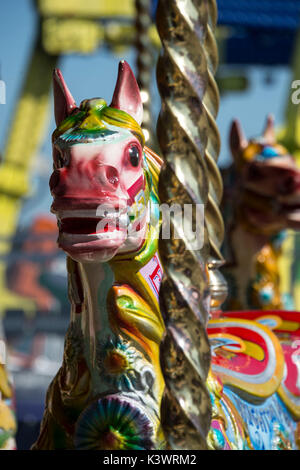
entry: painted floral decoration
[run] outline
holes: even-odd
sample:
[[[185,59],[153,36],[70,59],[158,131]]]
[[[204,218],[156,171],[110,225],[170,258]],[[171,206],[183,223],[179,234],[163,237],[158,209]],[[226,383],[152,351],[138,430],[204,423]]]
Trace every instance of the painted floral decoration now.
[[[136,406],[134,401],[127,398],[125,399],[114,394],[94,402],[81,414],[77,423],[75,438],[75,447],[80,450],[140,450],[153,449],[154,445],[152,439],[153,431],[151,423],[146,415]]]
[[[137,359],[141,358],[135,349],[131,348],[128,342],[126,342],[119,338],[113,340],[111,337],[106,344],[99,347],[99,351],[97,358],[98,366],[103,377],[106,381],[114,386],[119,390],[132,390],[136,388],[135,384],[137,381],[137,373],[134,367]]]

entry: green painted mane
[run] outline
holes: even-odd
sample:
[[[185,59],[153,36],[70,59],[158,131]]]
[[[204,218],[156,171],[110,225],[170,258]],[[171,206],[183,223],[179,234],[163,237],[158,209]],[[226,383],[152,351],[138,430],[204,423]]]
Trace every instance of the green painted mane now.
[[[110,128],[113,126],[129,130],[138,138],[142,146],[144,146],[145,140],[143,132],[141,128],[134,118],[125,112],[121,110],[107,106],[105,100],[101,98],[96,98],[82,101],[79,108],[75,108],[72,114],[62,121],[53,134],[53,140],[59,139],[69,143],[89,142],[99,138],[103,138],[116,133],[118,131]]]

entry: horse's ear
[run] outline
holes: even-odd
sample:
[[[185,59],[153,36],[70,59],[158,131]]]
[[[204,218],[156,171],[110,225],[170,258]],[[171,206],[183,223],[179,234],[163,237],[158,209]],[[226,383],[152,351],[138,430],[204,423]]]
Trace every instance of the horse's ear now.
[[[245,137],[240,124],[238,120],[234,120],[232,123],[230,133],[230,147],[232,154],[235,159],[239,158],[242,151],[247,147],[248,143],[247,139]]]
[[[112,100],[110,106],[124,111],[130,115],[141,125],[143,117],[143,106],[140,91],[137,82],[133,73],[129,65],[126,61],[121,61],[119,64],[118,76]]]
[[[54,69],[53,74],[53,82],[54,104],[54,111],[56,123],[57,126],[67,117],[76,106],[75,101],[70,92],[65,82],[62,74],[59,69]]]
[[[263,136],[265,138],[266,142],[270,144],[274,144],[276,141],[275,131],[274,120],[274,116],[270,114],[267,116],[267,120],[264,131]]]

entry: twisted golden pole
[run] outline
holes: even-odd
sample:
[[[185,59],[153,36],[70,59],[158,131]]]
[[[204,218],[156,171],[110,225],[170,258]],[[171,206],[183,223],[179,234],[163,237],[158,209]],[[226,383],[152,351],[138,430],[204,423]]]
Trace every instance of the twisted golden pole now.
[[[147,146],[153,146],[153,131],[151,109],[151,79],[153,64],[153,52],[149,33],[152,22],[151,15],[151,0],[135,0],[136,14],[135,24],[136,30],[136,39],[135,43],[137,51],[137,81],[140,89],[143,102],[143,109],[144,111],[142,127],[144,133]]]
[[[217,163],[220,151],[220,135],[216,123],[216,119],[219,107],[219,91],[214,77],[218,64],[218,51],[214,33],[217,21],[217,9],[216,0],[208,0],[208,18],[207,33],[204,48],[208,69],[208,81],[203,101],[203,104],[206,112],[208,125],[208,139],[205,154],[208,172],[209,189],[207,205],[205,211],[205,216],[210,245],[210,256],[208,265],[210,278],[211,304],[212,310],[218,310],[227,296],[227,284],[223,276],[218,269],[224,262],[220,250],[224,237],[224,223],[219,206],[221,202],[223,191],[223,181]]]
[[[217,16],[217,9],[215,0],[208,1],[208,9],[209,15],[208,20],[207,33],[204,50],[206,57],[208,69],[208,81],[203,101],[208,123],[208,136],[207,145],[205,153],[208,171],[209,187],[208,201],[206,209],[206,218],[210,241],[210,249],[211,257],[222,260],[223,258],[220,252],[220,247],[223,241],[224,235],[224,225],[222,216],[219,207],[222,198],[223,188],[222,178],[219,170],[217,166],[217,162],[220,151],[220,135],[215,121],[219,107],[219,93],[214,76],[218,63],[218,52],[214,32]]]
[[[161,202],[169,204],[193,204],[204,204],[212,212],[213,202],[219,200],[219,196],[214,160],[217,151],[215,134],[212,133],[212,124],[217,111],[218,98],[214,97],[212,75],[216,63],[213,53],[212,31],[208,28],[208,21],[212,20],[212,9],[209,1],[197,0],[159,0],[157,15],[157,27],[163,46],[162,54],[159,59],[157,69],[158,86],[162,100],[162,107],[157,126],[158,139],[165,162],[161,175],[159,189]],[[162,368],[166,384],[166,389],[162,410],[163,425],[169,447],[173,449],[206,449],[206,437],[210,426],[211,412],[210,398],[205,384],[210,364],[210,348],[206,332],[210,298],[206,265],[211,260],[210,249],[213,244],[218,245],[212,237],[213,231],[205,229],[204,246],[199,250],[191,250],[190,233],[184,233],[181,239],[160,240],[160,248],[165,274],[160,293],[161,308],[166,322],[166,333],[161,352]],[[174,230],[178,225],[178,218],[173,216],[170,221]],[[214,181],[209,185],[209,175],[214,175]]]

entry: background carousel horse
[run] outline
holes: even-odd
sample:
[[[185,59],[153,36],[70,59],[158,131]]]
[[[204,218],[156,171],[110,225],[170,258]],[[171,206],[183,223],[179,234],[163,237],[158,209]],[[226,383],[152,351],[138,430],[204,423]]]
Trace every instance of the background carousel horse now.
[[[33,449],[149,449],[162,447],[164,439],[160,425],[160,406],[164,385],[159,359],[159,346],[165,329],[157,301],[162,272],[157,247],[160,222],[157,206],[157,186],[161,162],[160,158],[144,145],[144,137],[140,127],[143,111],[140,93],[132,71],[126,62],[120,62],[117,82],[111,105],[99,98],[84,101],[77,107],[59,70],[54,71],[54,90],[56,129],[53,134],[54,171],[49,182],[53,199],[52,211],[57,215],[59,231],[58,245],[68,254],[67,263],[71,309],[70,325],[66,337],[63,364],[48,390],[41,433]]]
[[[16,447],[15,439],[16,429],[16,422],[14,410],[14,401],[13,388],[5,366],[6,360],[6,350],[4,339],[1,322],[0,324],[0,450],[14,450]]]
[[[244,137],[240,124],[235,120],[232,125],[230,135],[230,145],[234,161],[230,169],[224,172],[224,187],[223,208],[226,230],[226,236],[224,244],[224,251],[226,262],[224,273],[228,282],[229,292],[228,299],[224,309],[236,310],[243,309],[280,309],[285,307],[284,302],[280,295],[278,262],[285,229],[289,228],[300,229],[300,172],[293,158],[286,149],[276,142],[273,119],[269,115],[263,137],[249,141]]]
[[[231,127],[230,143],[235,162],[225,175],[224,211],[226,231],[225,254],[227,265],[225,271],[229,286],[229,299],[226,307],[235,311],[225,311],[220,318],[212,318],[207,326],[212,349],[212,372],[207,383],[212,397],[213,409],[212,428],[209,435],[210,448],[227,449],[290,449],[299,447],[300,391],[300,320],[298,312],[275,310],[283,307],[279,289],[278,259],[283,229],[300,227],[300,174],[293,159],[284,148],[276,143],[274,131],[273,119],[269,116],[263,138],[247,141],[243,135],[239,124],[236,120]]]

